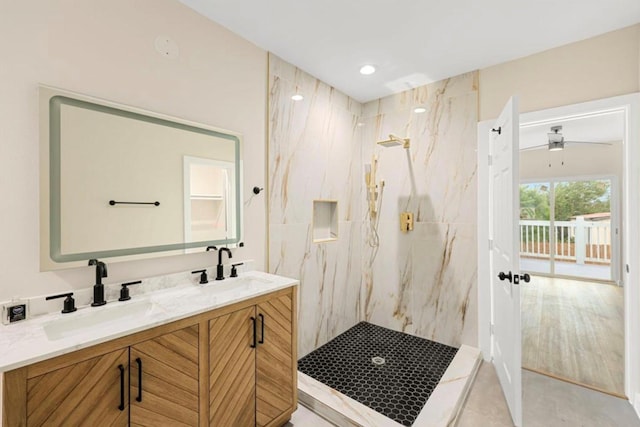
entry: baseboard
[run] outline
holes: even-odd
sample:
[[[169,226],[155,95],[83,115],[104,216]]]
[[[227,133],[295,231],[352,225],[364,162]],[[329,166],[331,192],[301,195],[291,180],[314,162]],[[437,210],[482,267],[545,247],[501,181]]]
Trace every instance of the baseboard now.
[[[636,393],[635,398],[632,404],[633,407],[635,411],[639,418],[640,418],[640,393]]]

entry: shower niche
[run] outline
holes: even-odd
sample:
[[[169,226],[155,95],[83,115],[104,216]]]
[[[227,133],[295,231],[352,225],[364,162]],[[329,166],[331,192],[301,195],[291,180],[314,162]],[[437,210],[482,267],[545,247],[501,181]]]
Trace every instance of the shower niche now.
[[[313,241],[316,243],[337,240],[338,238],[338,202],[334,200],[313,200]]]

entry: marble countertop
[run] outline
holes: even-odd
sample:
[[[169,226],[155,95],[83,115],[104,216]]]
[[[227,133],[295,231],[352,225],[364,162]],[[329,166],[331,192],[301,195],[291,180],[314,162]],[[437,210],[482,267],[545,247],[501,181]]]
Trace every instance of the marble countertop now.
[[[292,286],[299,285],[297,280],[257,271],[242,273],[238,278],[229,278],[220,282],[212,281],[205,285],[186,285],[133,297],[129,302],[112,301],[101,307],[80,306],[76,312],[65,314],[58,312],[35,317],[25,321],[9,325],[0,325],[0,372],[16,369],[37,362],[158,326]]]

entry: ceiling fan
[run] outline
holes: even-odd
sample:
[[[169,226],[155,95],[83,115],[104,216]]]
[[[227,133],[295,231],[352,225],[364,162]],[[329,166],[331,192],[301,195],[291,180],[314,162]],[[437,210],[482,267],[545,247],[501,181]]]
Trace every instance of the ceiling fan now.
[[[559,151],[563,150],[566,144],[583,144],[606,145],[613,145],[609,142],[603,142],[581,141],[569,141],[565,140],[561,132],[563,127],[560,125],[550,127],[551,132],[547,134],[548,138],[548,142],[545,144],[524,148],[521,150],[523,151],[535,149],[542,147],[547,146],[549,151]]]

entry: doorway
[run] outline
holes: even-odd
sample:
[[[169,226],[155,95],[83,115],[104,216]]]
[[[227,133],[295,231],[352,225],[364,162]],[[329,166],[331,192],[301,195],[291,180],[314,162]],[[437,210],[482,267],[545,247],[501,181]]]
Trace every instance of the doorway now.
[[[640,359],[640,316],[637,303],[640,298],[637,264],[640,236],[638,224],[638,204],[637,195],[640,190],[638,183],[638,156],[640,95],[634,94],[557,108],[520,115],[521,121],[526,125],[546,125],[551,126],[553,121],[560,119],[572,119],[587,115],[607,114],[614,111],[620,111],[625,122],[624,141],[620,146],[622,151],[622,170],[619,189],[622,201],[619,207],[621,218],[618,235],[623,237],[619,255],[619,283],[624,296],[623,316],[624,320],[624,394],[635,408],[636,412],[640,413],[640,369],[632,361]],[[489,267],[490,244],[486,245],[489,235],[486,229],[490,223],[489,210],[488,188],[491,159],[487,162],[489,142],[492,128],[495,124],[494,120],[478,123],[478,277],[479,331],[479,345],[487,361],[492,358],[492,334],[491,277]],[[568,152],[552,153],[548,150],[540,153],[546,160],[546,168],[557,169],[567,165],[567,159],[574,159]],[[599,163],[600,159],[596,156],[588,161],[572,162],[574,166],[582,166]],[[573,171],[559,177],[584,177],[591,173]],[[527,165],[520,164],[521,173]]]
[[[551,119],[545,123],[525,124],[521,129],[520,161],[521,165],[519,229],[520,233],[520,270],[532,274],[532,284],[521,289],[522,345],[522,368],[618,396],[624,397],[624,297],[622,288],[614,285],[618,280],[618,182],[622,174],[622,146],[624,138],[624,115],[620,110],[607,113],[587,114],[571,119]],[[552,141],[565,141],[560,150]]]

